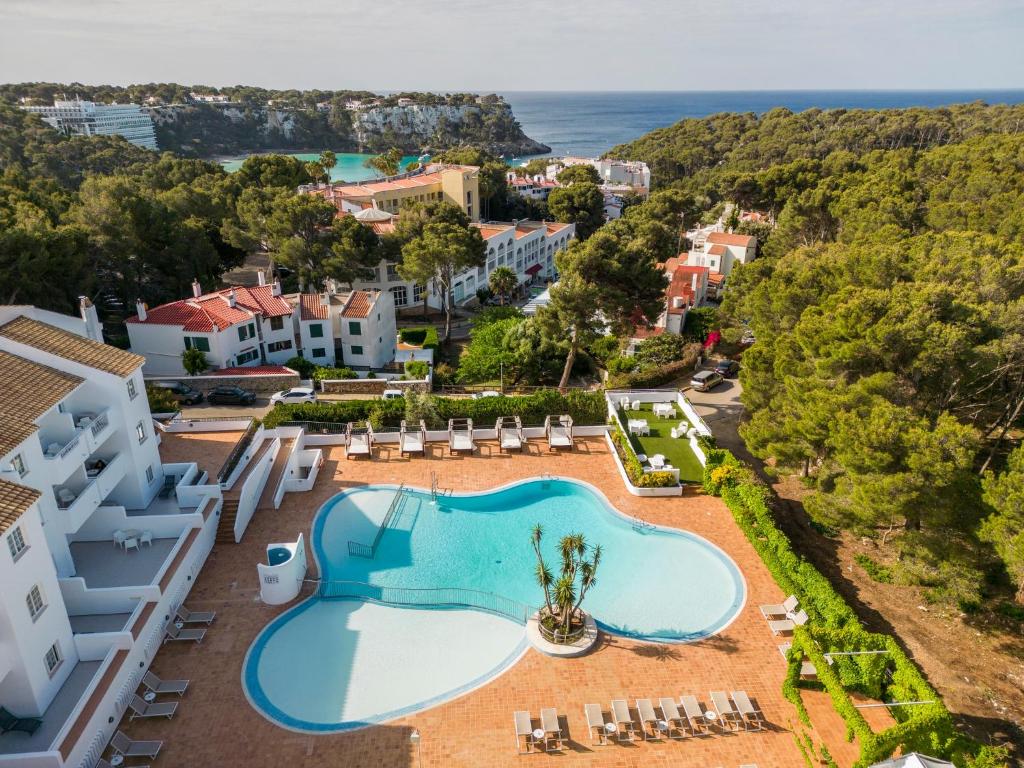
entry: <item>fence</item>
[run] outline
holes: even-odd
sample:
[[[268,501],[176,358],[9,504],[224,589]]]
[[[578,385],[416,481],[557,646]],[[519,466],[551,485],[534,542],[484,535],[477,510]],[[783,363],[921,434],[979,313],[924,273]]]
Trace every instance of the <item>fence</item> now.
[[[358,599],[386,605],[413,607],[467,608],[479,609],[504,616],[525,625],[536,609],[508,598],[490,593],[467,589],[450,587],[431,589],[415,589],[372,585],[360,582],[340,581],[319,581],[317,587],[316,596],[325,599],[339,598],[348,599]]]
[[[225,484],[243,455],[245,451],[252,441],[257,431],[257,424],[255,420],[250,419],[249,423],[242,435],[223,464],[217,475],[218,483]]]

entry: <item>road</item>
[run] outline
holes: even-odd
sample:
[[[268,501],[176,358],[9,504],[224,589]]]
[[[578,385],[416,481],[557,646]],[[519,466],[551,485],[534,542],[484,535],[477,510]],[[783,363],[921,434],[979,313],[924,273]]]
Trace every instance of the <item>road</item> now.
[[[702,392],[692,389],[685,390],[685,394],[712,431],[719,446],[730,450],[739,458],[750,462],[751,457],[738,432],[743,411],[743,407],[739,399],[742,389],[738,378],[728,379],[710,391]]]

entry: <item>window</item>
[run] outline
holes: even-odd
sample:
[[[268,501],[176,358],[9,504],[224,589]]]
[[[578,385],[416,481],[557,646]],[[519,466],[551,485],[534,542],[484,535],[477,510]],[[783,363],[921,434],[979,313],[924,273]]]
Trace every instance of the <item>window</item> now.
[[[284,318],[280,316],[270,318],[270,326],[271,330],[275,331],[279,331],[283,329],[284,325]]]
[[[18,559],[23,551],[27,549],[27,545],[22,531],[20,527],[14,527],[7,537],[8,547],[14,560]]]
[[[38,585],[34,585],[26,596],[26,603],[32,620],[35,621],[46,607],[44,602]]]
[[[322,338],[324,334],[323,325],[319,323],[309,325],[309,333],[312,338]]]
[[[402,307],[408,305],[408,294],[406,286],[395,286],[390,289],[396,307]]]
[[[194,348],[203,352],[210,352],[210,346],[209,339],[202,337],[185,337],[185,348],[188,349]],[[242,329],[239,329],[241,335]]]
[[[413,287],[413,302],[419,302],[422,300],[425,289],[425,286],[416,283]]]
[[[351,348],[351,354],[355,356],[360,356],[364,354],[363,346],[357,345],[353,345]]]
[[[238,330],[239,341],[243,341],[255,337],[255,323],[251,323],[246,326],[240,326]]]
[[[361,335],[361,323],[357,321],[348,321],[348,330],[350,335],[356,336]]]
[[[248,362],[256,360],[259,358],[259,350],[250,350],[250,351],[239,353],[236,358],[237,364],[242,365]]]
[[[139,444],[144,443],[148,436],[146,430],[144,421],[139,421],[136,426],[136,433],[138,440]]]
[[[326,357],[326,348],[313,348],[312,353],[312,358],[321,358]]]
[[[12,460],[12,466],[18,473],[20,477],[24,477],[28,471],[21,454],[16,454]]]
[[[146,467],[146,477],[147,483],[152,484],[154,480],[154,472],[152,467]]]
[[[286,340],[284,341],[272,342],[267,345],[268,352],[275,352],[289,350],[292,348],[292,340]]]
[[[134,379],[129,379],[126,383],[127,390],[130,400],[134,400],[137,395],[137,390]]]
[[[53,675],[59,667],[62,661],[62,658],[58,644],[54,643],[45,654],[44,661],[48,674]]]
[[[392,282],[401,281],[401,278],[397,270],[397,264],[389,262],[386,266],[386,276],[388,282]]]

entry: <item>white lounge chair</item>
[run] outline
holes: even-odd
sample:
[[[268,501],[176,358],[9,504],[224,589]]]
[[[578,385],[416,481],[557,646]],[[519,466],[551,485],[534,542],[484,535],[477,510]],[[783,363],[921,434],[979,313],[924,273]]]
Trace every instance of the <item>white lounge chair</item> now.
[[[794,595],[790,595],[782,604],[776,604],[764,605],[760,606],[760,611],[767,621],[779,616],[785,616],[797,609],[799,603],[798,598]]]
[[[151,671],[147,671],[143,677],[142,684],[150,691],[154,694],[176,694],[180,696],[184,694],[190,681],[186,679],[174,680],[163,680]]]
[[[140,544],[146,544],[152,547],[153,537],[153,533],[149,530],[144,530],[139,537]]]
[[[533,733],[532,719],[528,711],[514,711],[514,722],[517,751],[521,754],[532,752],[535,745],[535,741]]]
[[[635,702],[644,738],[646,740],[650,738],[657,738],[661,735],[658,726],[658,720],[654,708],[650,699],[636,699]],[[649,734],[647,728],[650,723],[651,729]]]
[[[156,758],[162,747],[163,742],[155,740],[141,741],[136,741],[131,739],[121,731],[117,731],[112,738],[110,744],[115,753],[127,757],[145,757]]]
[[[763,714],[753,705],[745,691],[731,691],[731,697],[741,717],[746,728],[753,728],[761,731],[765,725]]]
[[[172,619],[165,625],[165,636],[163,642],[167,642],[171,640],[180,641],[192,641],[197,643],[201,643],[206,633],[206,629],[179,628]]]
[[[805,657],[801,661],[800,676],[805,678],[816,679],[817,675],[816,665]],[[792,643],[785,643],[778,646],[779,651],[786,660],[789,661],[789,652],[792,646]]]
[[[496,425],[496,432],[499,442],[499,450],[502,451],[508,450],[510,452],[514,450],[522,452],[526,441],[523,432],[521,421],[517,415],[513,417],[502,417],[497,420]]]
[[[617,727],[617,737],[619,741],[634,741],[636,738],[636,730],[635,723],[630,713],[626,700],[621,699],[611,701],[611,710],[614,721]]]
[[[106,760],[100,757],[96,762],[93,768],[114,768],[111,763]],[[150,765],[134,765],[130,768],[150,768]]]
[[[546,417],[544,427],[549,449],[549,451],[565,448],[572,450],[574,446],[573,433],[573,421],[570,415],[563,415],[555,417],[549,415]]]
[[[426,432],[425,421],[420,420],[417,427],[410,428],[405,420],[402,419],[400,427],[400,455],[418,453],[425,456]]]
[[[808,620],[808,616],[805,610],[801,610],[790,618],[779,620],[769,620],[768,624],[773,633],[777,635],[786,632],[792,632],[796,626],[803,626]]]
[[[350,422],[346,428],[346,459],[355,456],[361,456],[372,457],[373,438],[374,439],[372,426],[368,423]]]
[[[738,730],[742,724],[742,718],[730,702],[728,697],[724,691],[710,691],[709,696],[717,715],[717,721],[723,731],[734,730]]]
[[[466,452],[472,454],[475,450],[475,443],[473,439],[473,420],[468,419],[450,419],[448,425],[448,435],[449,449],[451,454],[455,454],[461,452]]]
[[[130,720],[138,718],[159,717],[163,717],[172,718],[178,705],[177,702],[156,702],[148,703],[137,695],[133,695],[130,700],[128,706],[131,711]]]
[[[550,742],[554,740],[556,749],[560,750],[564,749],[564,740],[556,708],[546,708],[540,710],[541,726],[545,733],[545,750],[549,749]]]
[[[125,553],[127,553],[128,550],[133,548],[139,551],[140,547],[139,538],[137,537],[128,537],[122,542],[122,546]]]
[[[687,719],[690,730],[693,734],[704,733],[708,733],[709,729],[707,720],[695,696],[689,695],[685,695],[680,697],[680,703]]]
[[[185,623],[201,623],[210,625],[215,618],[216,613],[212,611],[201,611],[195,612],[191,611],[183,604],[176,609],[176,615],[179,620]]]
[[[586,704],[584,707],[591,743],[597,745],[606,745],[610,744],[606,727],[606,722],[601,708],[599,704]]]
[[[665,469],[666,465],[665,455],[660,454],[650,455],[648,460],[651,467],[657,470]]]
[[[659,701],[659,706],[662,712],[663,718],[668,727],[667,734],[670,738],[685,738],[684,728],[688,725],[686,719],[679,713],[678,708],[673,698],[663,697]],[[673,733],[678,734],[673,737]]]

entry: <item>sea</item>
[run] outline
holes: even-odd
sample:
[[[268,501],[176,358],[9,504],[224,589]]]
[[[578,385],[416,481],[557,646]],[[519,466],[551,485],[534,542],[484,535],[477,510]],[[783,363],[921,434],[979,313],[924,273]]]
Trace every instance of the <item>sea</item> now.
[[[654,129],[670,125],[684,118],[699,118],[722,112],[750,112],[761,114],[778,107],[801,111],[812,108],[877,109],[881,108],[936,107],[979,101],[991,104],[1024,104],[1024,90],[979,90],[788,91],[594,92],[505,92],[501,94],[510,104],[526,135],[551,147],[551,155],[597,156],[622,143],[630,141]],[[377,174],[363,164],[369,155],[338,153],[338,164],[331,175],[334,180],[361,181],[374,178]],[[242,159],[233,159],[223,163],[228,170],[236,170]],[[316,160],[316,154],[299,154],[302,160]],[[515,165],[531,158],[505,158]],[[418,158],[411,156],[403,159],[403,164]]]

